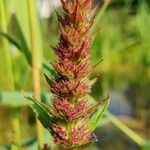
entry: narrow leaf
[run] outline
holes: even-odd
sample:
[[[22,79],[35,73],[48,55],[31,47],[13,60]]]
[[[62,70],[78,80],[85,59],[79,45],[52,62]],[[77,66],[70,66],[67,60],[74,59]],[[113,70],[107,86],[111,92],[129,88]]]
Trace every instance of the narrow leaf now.
[[[17,36],[17,38],[15,38],[8,34],[4,32],[0,32],[0,36],[2,36],[7,39],[10,43],[17,47],[18,49],[19,50],[23,53],[29,65],[31,66],[32,62],[31,61],[31,54],[30,49],[24,36],[22,31],[20,27],[20,25],[18,21],[19,20],[16,20]]]
[[[71,147],[74,148],[77,149],[75,148],[80,149],[84,149],[90,146],[96,142],[95,138],[94,140],[92,140],[89,142],[85,144],[79,146],[75,146]]]
[[[31,107],[36,114],[42,125],[46,128],[48,128],[50,124],[50,123],[52,120],[52,115],[51,117],[49,109],[45,104],[38,102],[38,101],[33,99],[33,98],[25,96],[26,98],[30,100],[31,104]]]
[[[102,117],[110,102],[109,96],[107,100],[103,102],[103,104],[99,106],[97,111],[94,113],[90,119],[89,124],[89,130],[90,132],[94,131],[96,127],[99,122],[100,118]]]
[[[12,68],[11,59],[9,51],[9,44],[7,40],[0,37],[0,89],[7,90],[14,90],[14,81]],[[7,32],[7,23],[6,8],[6,4],[5,6],[4,0],[0,0],[0,31],[3,32]]]
[[[17,22],[18,33],[19,31],[18,36],[18,38],[15,38],[8,34],[3,32],[0,32],[0,36],[4,37],[5,38],[19,50],[23,53],[26,58],[27,61],[30,66],[31,64],[31,53],[29,48],[26,42],[22,32],[20,28],[18,23]],[[49,77],[53,78],[55,75],[56,74],[54,70],[51,65],[46,62],[44,62],[42,66],[42,72]],[[19,38],[20,40],[20,41],[18,40]]]
[[[43,41],[41,33],[41,29],[39,19],[37,12],[36,5],[36,1],[32,0],[33,1],[21,0],[13,0],[14,2],[15,9],[16,13],[16,17],[19,25],[19,29],[21,32],[21,42],[23,38],[23,46],[25,47],[26,51],[31,53],[31,51],[27,51],[27,46],[28,48],[28,49],[36,51],[36,56],[34,53],[34,59],[36,59],[36,65],[40,68],[42,67],[43,57],[42,51],[43,49],[43,45],[42,41]],[[31,54],[29,59],[27,56],[29,55],[26,55],[27,60],[30,65],[32,64],[31,61]],[[18,30],[18,27],[17,28]]]
[[[28,19],[29,12],[27,0],[13,0],[13,2],[15,10],[15,15],[19,24],[20,27],[22,31],[22,34],[28,46],[29,48],[31,44],[30,41],[31,41],[30,36],[29,21],[29,17]]]
[[[31,51],[26,39],[24,35],[21,27],[18,20],[16,20],[16,24],[17,32],[18,40],[20,44],[20,46],[21,46],[19,50],[21,50],[26,58],[27,61],[30,66],[31,66],[32,63],[31,58]]]
[[[11,36],[9,34],[2,32],[0,32],[0,36],[5,37],[8,41],[14,45],[19,49],[21,49],[21,46],[19,42]]]
[[[42,71],[47,77],[51,78],[55,77],[56,73],[54,70],[54,68],[50,65],[45,62],[44,62],[42,67]]]

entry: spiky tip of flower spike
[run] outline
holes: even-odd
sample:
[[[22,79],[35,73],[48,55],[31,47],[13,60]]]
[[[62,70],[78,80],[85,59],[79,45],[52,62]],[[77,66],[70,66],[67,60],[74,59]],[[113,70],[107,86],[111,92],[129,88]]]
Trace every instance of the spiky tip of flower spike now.
[[[53,123],[50,125],[49,130],[53,137],[55,144],[56,144],[67,149],[74,147],[79,147],[87,144],[96,139],[91,132],[88,125],[88,120],[95,109],[95,107],[88,100],[87,96],[91,91],[91,86],[94,84],[95,80],[91,81],[87,78],[92,69],[90,61],[90,48],[93,38],[90,34],[90,30],[94,20],[92,6],[92,0],[61,0],[64,11],[64,16],[58,16],[58,20],[60,33],[60,38],[57,47],[53,48],[55,52],[58,57],[58,62],[54,65],[57,75],[49,84],[50,84],[51,91],[54,95],[50,108],[51,108],[51,114],[53,115],[54,119]]]

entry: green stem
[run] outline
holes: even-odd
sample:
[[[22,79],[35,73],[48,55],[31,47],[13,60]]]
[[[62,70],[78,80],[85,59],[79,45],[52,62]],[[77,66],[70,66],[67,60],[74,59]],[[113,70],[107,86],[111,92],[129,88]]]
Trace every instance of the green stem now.
[[[17,150],[21,150],[21,140],[20,127],[20,123],[18,114],[17,113],[19,112],[15,112],[15,114],[12,120],[12,126],[15,137],[15,142],[14,143],[17,149]]]
[[[36,27],[35,21],[36,23],[35,18],[35,0],[28,0],[29,16],[29,24],[31,40],[32,59],[32,70],[33,80],[33,84],[34,96],[36,100],[40,101],[40,65],[39,67],[38,63],[37,44],[35,40],[36,36],[39,36],[36,34],[35,25]],[[43,131],[42,127],[40,123],[37,118],[36,122],[37,134],[38,142],[38,146],[39,150],[41,150],[43,146]]]

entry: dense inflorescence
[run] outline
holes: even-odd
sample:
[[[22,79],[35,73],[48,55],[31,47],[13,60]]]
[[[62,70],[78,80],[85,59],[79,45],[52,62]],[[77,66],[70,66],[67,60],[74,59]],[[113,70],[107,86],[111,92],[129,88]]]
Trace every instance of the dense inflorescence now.
[[[58,21],[60,33],[60,38],[58,43],[54,50],[58,58],[57,64],[53,65],[57,75],[51,82],[49,82],[51,90],[54,96],[50,106],[52,114],[54,118],[52,125],[50,125],[49,130],[53,136],[54,142],[60,146],[69,148],[84,145],[96,139],[94,135],[91,132],[88,127],[88,120],[95,109],[94,105],[90,103],[87,96],[91,91],[91,86],[94,84],[95,80],[89,80],[88,77],[92,69],[90,61],[90,48],[93,38],[90,34],[90,30],[94,20],[92,6],[92,0],[61,0],[64,11],[64,16],[58,16]]]

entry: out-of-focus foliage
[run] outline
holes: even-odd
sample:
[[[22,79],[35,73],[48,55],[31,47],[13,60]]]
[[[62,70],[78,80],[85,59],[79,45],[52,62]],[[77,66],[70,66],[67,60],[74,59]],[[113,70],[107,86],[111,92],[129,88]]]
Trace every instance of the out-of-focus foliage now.
[[[133,95],[129,95],[129,99],[131,98],[130,102],[136,107],[140,108],[145,106],[145,108],[150,106],[149,103],[148,97],[150,97],[149,93],[144,90],[145,88],[150,89],[149,85],[150,77],[149,73],[150,71],[149,57],[150,51],[149,53],[150,39],[149,34],[150,12],[150,8],[148,4],[142,2],[138,7],[137,12],[133,14],[129,14],[131,8],[125,7],[118,10],[114,9],[114,10],[111,9],[106,12],[103,17],[100,24],[102,29],[98,33],[92,48],[92,59],[95,64],[100,58],[104,58],[104,61],[95,68],[95,72],[92,74],[98,74],[101,72],[105,73],[100,77],[106,79],[108,84],[109,88],[114,89],[118,88],[123,90],[127,90],[126,92],[130,91]],[[100,91],[96,88],[102,85],[104,89],[105,87],[100,81],[100,85],[96,85],[93,91],[96,91],[94,95],[98,97]],[[138,100],[140,104],[137,103],[137,98]]]
[[[98,80],[92,91],[94,98],[99,99],[101,95],[105,95],[112,91],[123,93],[127,98],[129,104],[133,110],[134,117],[139,119],[140,123],[144,123],[144,128],[142,133],[140,132],[145,138],[149,138],[150,122],[149,118],[150,100],[149,102],[150,94],[150,37],[150,6],[148,0],[113,0],[109,7],[100,20],[99,25],[101,27],[100,31],[96,31],[96,36],[91,49],[92,56],[91,58],[93,65],[99,62],[103,58],[102,62],[94,68],[94,70],[91,74],[91,78],[98,76]],[[20,102],[20,94],[11,96],[11,93],[7,94],[5,99],[6,91],[14,90],[32,90],[31,63],[30,31],[29,27],[28,10],[27,0],[0,0],[0,76],[0,102],[5,103],[5,100],[11,101],[11,97],[14,104],[16,103],[22,105],[25,101]],[[53,10],[51,16],[48,18],[39,18],[37,13],[36,19],[38,36],[37,44],[40,51],[39,55],[42,62],[41,75],[41,79],[42,91],[48,91],[48,87],[45,83],[44,74],[51,76],[55,73],[49,63],[55,63],[56,57],[50,46],[54,46],[58,40],[59,33],[57,28],[56,15]],[[0,112],[0,144],[10,143],[10,138],[14,138],[11,127],[10,125],[8,130],[5,126],[1,126],[1,122],[6,120],[6,124],[10,124],[12,115],[12,106],[7,107],[2,105]],[[17,111],[24,116],[25,114],[25,118],[19,118],[23,122],[21,126],[22,134],[23,139],[35,134],[34,123],[34,119],[33,114],[27,109],[23,107],[24,111]],[[122,148],[120,144],[115,144],[113,147],[117,145]],[[1,139],[1,135],[5,137]],[[35,145],[33,145],[33,149],[35,149]],[[17,100],[15,103],[15,97]],[[29,134],[25,131],[27,130]]]

